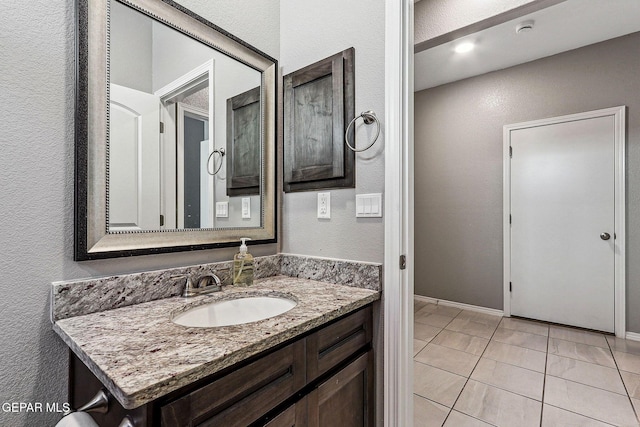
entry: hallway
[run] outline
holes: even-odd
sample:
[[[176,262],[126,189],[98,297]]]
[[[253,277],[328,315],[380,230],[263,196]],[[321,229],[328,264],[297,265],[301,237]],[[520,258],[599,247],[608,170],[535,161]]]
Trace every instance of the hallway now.
[[[448,427],[485,426],[523,427],[530,426],[639,426],[633,407],[640,413],[640,342],[624,340],[608,335],[513,318],[508,318],[429,303],[414,299],[414,426],[419,427],[442,426]]]

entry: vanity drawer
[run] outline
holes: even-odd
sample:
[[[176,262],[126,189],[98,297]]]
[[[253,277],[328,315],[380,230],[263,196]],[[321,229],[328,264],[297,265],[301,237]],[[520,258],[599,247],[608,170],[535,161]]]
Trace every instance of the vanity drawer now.
[[[370,305],[365,308],[354,313],[310,335],[307,339],[307,383],[312,381],[352,355],[372,341],[372,309]]]
[[[305,371],[304,340],[300,340],[272,353],[213,382],[161,408],[162,426],[223,426],[227,427],[248,425],[291,396],[305,385]]]

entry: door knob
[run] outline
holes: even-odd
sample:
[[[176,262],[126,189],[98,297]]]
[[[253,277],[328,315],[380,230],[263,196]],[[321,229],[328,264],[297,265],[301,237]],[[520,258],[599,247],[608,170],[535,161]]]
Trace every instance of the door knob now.
[[[611,237],[609,233],[605,232],[604,232],[600,234],[600,238],[605,241],[610,239],[610,237]]]

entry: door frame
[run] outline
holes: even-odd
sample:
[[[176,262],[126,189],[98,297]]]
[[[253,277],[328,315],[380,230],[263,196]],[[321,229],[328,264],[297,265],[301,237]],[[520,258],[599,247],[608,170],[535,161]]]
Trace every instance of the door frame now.
[[[626,334],[626,275],[625,256],[626,242],[625,211],[626,207],[625,196],[625,187],[626,165],[625,159],[626,133],[625,121],[626,117],[626,106],[618,106],[609,108],[507,125],[503,126],[503,276],[504,316],[510,317],[511,313],[510,283],[511,273],[511,229],[510,222],[511,188],[510,133],[515,130],[573,121],[614,116],[614,151],[615,155],[614,166],[614,231],[615,235],[614,266],[614,328],[616,337],[625,338]]]
[[[414,265],[413,242],[413,190],[414,186],[413,159],[413,71],[414,39],[413,28],[414,0],[385,1],[385,122],[384,126],[385,146],[385,211],[384,290],[382,295],[384,339],[383,355],[384,365],[384,425],[388,427],[411,427],[413,423],[413,297]],[[406,268],[400,268],[400,255],[406,256]]]

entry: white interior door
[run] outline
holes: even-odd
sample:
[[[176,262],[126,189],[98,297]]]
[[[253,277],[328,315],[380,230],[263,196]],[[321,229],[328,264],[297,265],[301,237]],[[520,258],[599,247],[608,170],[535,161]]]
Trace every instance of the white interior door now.
[[[615,323],[615,259],[615,117],[611,115],[528,127],[510,130],[510,144],[512,148],[510,185],[511,213],[511,314],[524,317],[599,330],[613,332]]]
[[[160,101],[158,96],[114,84],[110,85],[110,114],[109,161],[111,166],[109,176],[109,215],[110,231],[160,229]]]

